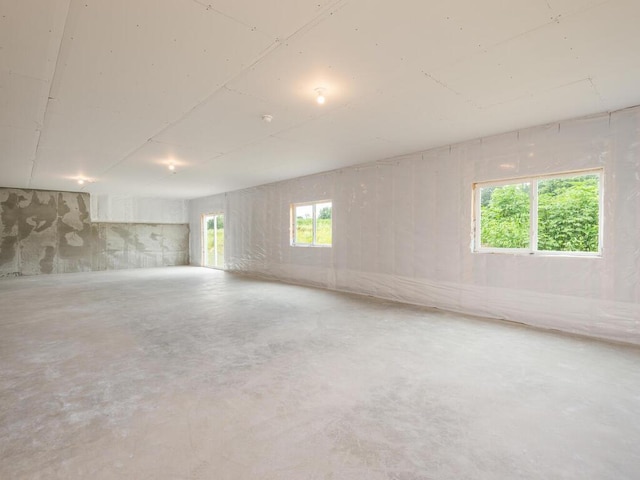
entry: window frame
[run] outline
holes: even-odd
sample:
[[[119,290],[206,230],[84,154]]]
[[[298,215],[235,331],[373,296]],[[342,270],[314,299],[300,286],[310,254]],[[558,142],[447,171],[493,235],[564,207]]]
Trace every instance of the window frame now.
[[[513,178],[491,181],[486,181],[473,183],[472,190],[473,205],[472,210],[473,214],[472,223],[472,253],[489,253],[546,256],[563,256],[600,258],[603,254],[603,240],[604,218],[603,214],[604,198],[604,168],[592,168],[582,170],[568,171],[556,173]],[[588,175],[598,175],[598,250],[594,252],[572,251],[558,251],[538,250],[538,182],[553,179],[578,177]],[[481,247],[481,192],[483,188],[503,186],[528,183],[530,187],[529,248],[515,248]]]
[[[290,246],[297,247],[309,247],[332,248],[333,244],[333,201],[329,199],[328,199],[309,202],[293,203],[290,206]],[[327,203],[331,204],[331,224],[332,242],[329,244],[321,244],[317,243],[317,205],[325,204]],[[300,243],[296,241],[297,226],[296,207],[312,206],[312,243]]]

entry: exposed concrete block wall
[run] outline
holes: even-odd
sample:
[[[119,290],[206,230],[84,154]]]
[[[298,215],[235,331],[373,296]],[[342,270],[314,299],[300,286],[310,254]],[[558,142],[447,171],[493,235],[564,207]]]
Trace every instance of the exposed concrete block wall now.
[[[85,193],[59,192],[12,189],[0,189],[0,276],[15,275],[32,275],[44,273],[61,273],[87,271],[92,270],[91,227],[89,212],[89,195]]]
[[[145,267],[152,267],[188,264],[189,226],[184,224],[92,223],[89,212],[90,198],[88,193],[46,191],[0,188],[0,276],[14,276]]]

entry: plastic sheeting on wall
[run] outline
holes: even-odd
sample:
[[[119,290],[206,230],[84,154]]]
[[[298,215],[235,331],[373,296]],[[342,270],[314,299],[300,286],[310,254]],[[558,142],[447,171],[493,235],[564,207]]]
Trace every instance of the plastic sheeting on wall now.
[[[215,204],[226,216],[226,268],[297,283],[371,295],[406,302],[515,321],[570,332],[640,344],[640,107],[613,113],[532,128],[436,149],[413,155],[191,201],[192,264],[199,264],[199,217]],[[472,184],[478,182],[566,172],[592,168],[604,168],[603,256],[583,257],[474,253],[471,249],[472,225]],[[333,203],[333,248],[290,246],[290,203],[332,199]]]

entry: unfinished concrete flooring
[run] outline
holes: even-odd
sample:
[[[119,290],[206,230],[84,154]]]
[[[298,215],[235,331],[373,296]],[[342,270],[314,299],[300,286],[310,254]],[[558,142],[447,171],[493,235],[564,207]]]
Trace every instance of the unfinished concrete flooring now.
[[[370,479],[640,479],[640,349],[590,341],[366,298],[252,279],[194,267],[28,277],[0,280],[0,479]]]

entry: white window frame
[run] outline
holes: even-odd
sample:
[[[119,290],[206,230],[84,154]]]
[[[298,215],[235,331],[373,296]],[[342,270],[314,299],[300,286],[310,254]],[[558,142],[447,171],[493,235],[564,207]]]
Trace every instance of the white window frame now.
[[[604,194],[604,169],[600,168],[564,172],[552,174],[513,178],[494,181],[478,182],[473,184],[472,252],[479,253],[521,254],[528,255],[551,256],[602,257],[603,251],[603,230],[604,220],[603,216]],[[599,178],[598,182],[599,192],[598,233],[598,252],[561,251],[540,251],[537,246],[538,240],[538,182],[550,179],[578,177],[576,176],[597,175]],[[530,215],[529,232],[530,248],[513,248],[481,247],[481,192],[483,188],[503,186],[530,183]]]
[[[296,203],[291,204],[290,209],[291,224],[290,225],[290,245],[297,247],[312,247],[331,248],[333,243],[333,203],[331,199],[325,199],[327,200],[322,200],[310,202]],[[316,235],[317,217],[317,205],[325,204],[330,202],[331,206],[331,220],[332,244],[318,244]],[[303,207],[306,206],[312,206],[312,243],[300,243],[296,242],[297,223],[296,210],[297,207]]]

